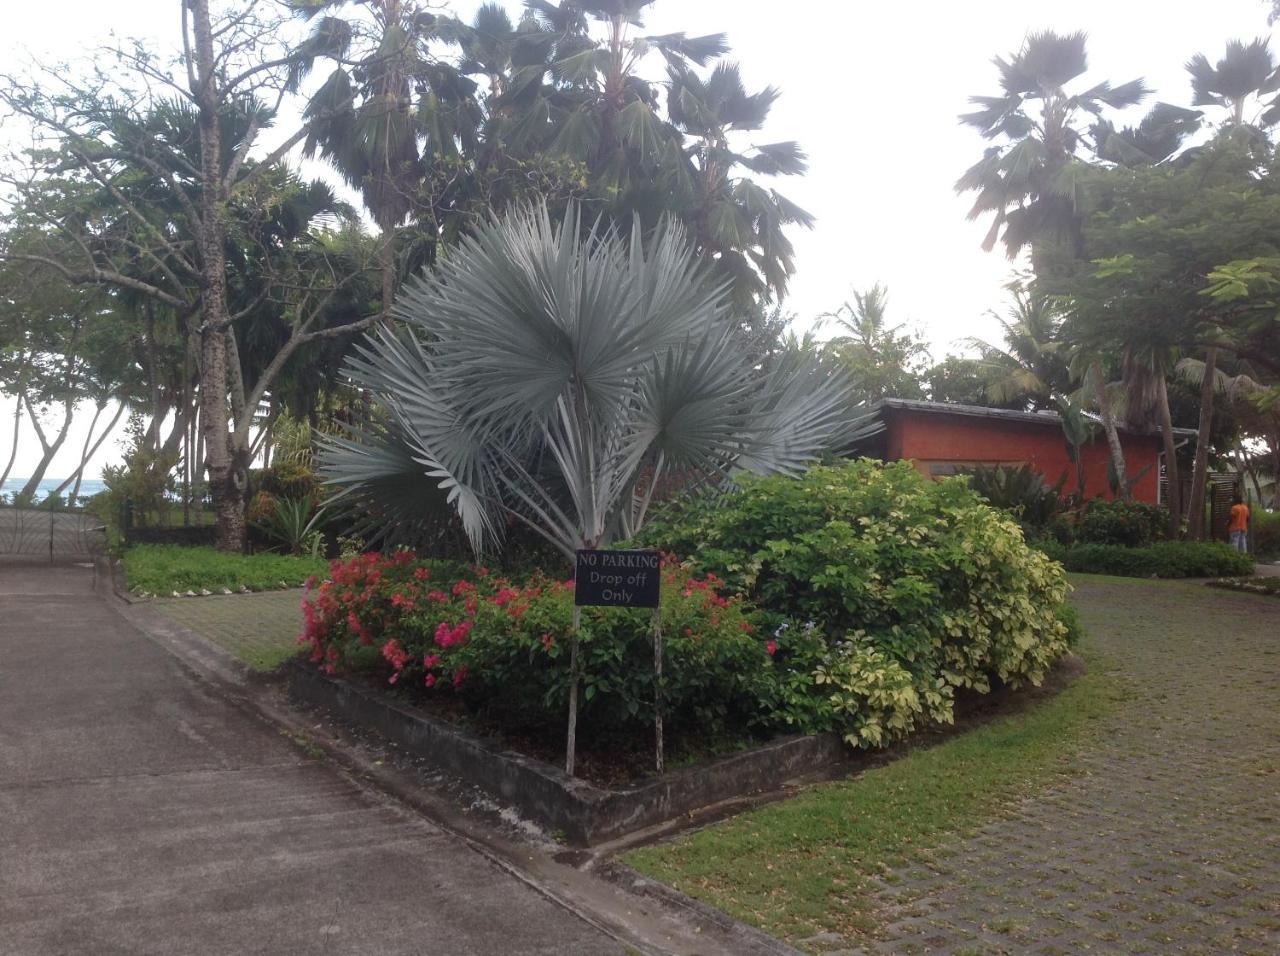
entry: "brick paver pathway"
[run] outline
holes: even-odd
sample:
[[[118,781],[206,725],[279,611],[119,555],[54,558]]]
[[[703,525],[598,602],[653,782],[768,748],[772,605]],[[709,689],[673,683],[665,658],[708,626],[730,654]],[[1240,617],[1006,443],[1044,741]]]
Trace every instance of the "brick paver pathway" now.
[[[1197,584],[1092,579],[1078,585],[1077,600],[1094,645],[1117,669],[1127,695],[1080,756],[1076,773],[1015,807],[1000,819],[891,878],[880,897],[886,928],[880,951],[896,953],[1280,953],[1280,599],[1207,589]]]
[[[297,639],[302,629],[301,602],[305,593],[301,588],[243,594],[157,599],[150,603],[158,612],[229,651],[255,669],[270,669],[298,651]]]

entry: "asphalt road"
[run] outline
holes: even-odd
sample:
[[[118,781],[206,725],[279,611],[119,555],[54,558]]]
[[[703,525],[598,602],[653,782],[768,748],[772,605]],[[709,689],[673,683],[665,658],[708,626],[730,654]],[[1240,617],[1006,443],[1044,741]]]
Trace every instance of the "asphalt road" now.
[[[276,730],[241,711],[188,674],[92,591],[92,571],[85,567],[0,565],[0,954],[341,953],[398,954],[615,953],[619,945],[441,829],[351,781],[327,763],[310,758]]]

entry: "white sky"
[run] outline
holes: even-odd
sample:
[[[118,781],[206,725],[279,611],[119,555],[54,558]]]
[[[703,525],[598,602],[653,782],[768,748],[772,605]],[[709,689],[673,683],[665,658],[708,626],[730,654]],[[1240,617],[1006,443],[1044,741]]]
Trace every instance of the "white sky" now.
[[[986,225],[965,220],[970,199],[953,194],[952,183],[980,154],[984,142],[955,121],[970,95],[997,92],[992,56],[1016,50],[1027,32],[1048,28],[1089,32],[1090,79],[1120,83],[1141,75],[1160,99],[1189,105],[1190,89],[1182,64],[1197,51],[1217,60],[1228,40],[1270,34],[1261,0],[1077,0],[1069,4],[1044,0],[891,3],[835,0],[657,0],[646,27],[655,34],[683,30],[692,35],[725,31],[749,88],[777,85],[783,93],[757,142],[797,139],[811,158],[807,176],[775,183],[779,190],[818,217],[816,229],[794,234],[798,267],[786,308],[798,314],[801,327],[877,280],[888,284],[891,318],[920,327],[939,359],[963,336],[997,334],[985,311],[1001,306],[1010,268],[1002,253],[984,254],[979,247]],[[29,54],[45,60],[72,60],[116,34],[141,37],[167,51],[178,42],[179,0],[59,0],[51,6],[2,0],[5,28],[0,37],[0,71],[18,70]],[[77,424],[47,476],[59,478],[75,466],[88,416],[77,416]],[[13,476],[25,476],[39,457],[34,435],[23,433]],[[119,455],[111,440],[90,466],[90,476]],[[478,0],[454,0],[453,9],[468,19]],[[0,428],[0,461],[8,459],[8,426]],[[519,0],[504,0],[514,15],[523,7]],[[0,424],[8,420],[8,401],[0,406]]]

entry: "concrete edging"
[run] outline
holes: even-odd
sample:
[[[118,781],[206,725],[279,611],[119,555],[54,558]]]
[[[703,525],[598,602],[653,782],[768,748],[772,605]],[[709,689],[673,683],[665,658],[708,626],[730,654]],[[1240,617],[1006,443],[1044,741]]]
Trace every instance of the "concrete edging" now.
[[[663,777],[628,788],[608,790],[570,776],[548,763],[503,749],[500,745],[434,717],[409,708],[377,692],[325,675],[313,666],[295,661],[287,666],[289,692],[296,700],[315,705],[377,732],[398,745],[498,798],[544,828],[562,834],[571,845],[591,846],[730,799],[780,787],[789,780],[845,762],[849,753],[836,734],[786,737],[696,766],[668,772]]]

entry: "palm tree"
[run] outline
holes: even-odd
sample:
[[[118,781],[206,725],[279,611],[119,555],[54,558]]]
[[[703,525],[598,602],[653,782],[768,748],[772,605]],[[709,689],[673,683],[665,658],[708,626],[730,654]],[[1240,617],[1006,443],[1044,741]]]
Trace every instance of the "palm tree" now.
[[[1008,59],[995,57],[1002,89],[999,95],[970,98],[980,109],[960,117],[962,122],[979,130],[994,145],[956,182],[956,191],[979,193],[969,215],[973,219],[994,212],[992,224],[982,246],[989,251],[1002,238],[1011,259],[1027,244],[1050,239],[1079,243],[1077,212],[1080,202],[1077,155],[1089,145],[1084,131],[1077,126],[1083,114],[1098,117],[1105,108],[1122,109],[1139,103],[1149,92],[1140,78],[1114,87],[1104,81],[1072,94],[1065,87],[1087,71],[1086,36],[1081,32],[1065,35],[1046,31],[1029,35],[1020,51]]]
[[[715,256],[721,270],[732,278],[737,297],[754,300],[785,295],[788,280],[794,271],[794,250],[782,227],[791,223],[811,229],[814,217],[772,189],[766,189],[735,171],[741,168],[763,175],[801,175],[807,168],[806,157],[796,142],[781,142],[740,149],[731,141],[734,134],[761,130],[780,91],[772,87],[748,94],[736,64],[721,61],[706,80],[680,63],[669,67],[668,112],[672,123],[691,142],[674,161],[688,164],[683,181],[694,209],[692,231],[700,252]]]
[[[710,281],[710,265],[696,256],[681,225],[666,219],[647,243],[637,220],[628,239],[609,227],[586,228],[577,208],[554,225],[544,205],[490,220],[440,265],[435,276],[415,279],[404,289],[396,311],[412,331],[407,338],[384,332],[370,338],[348,366],[352,381],[376,395],[386,417],[377,427],[325,444],[321,468],[360,509],[405,528],[412,526],[424,491],[441,490],[456,510],[477,554],[499,542],[508,517],[525,523],[567,555],[632,535],[644,523],[655,486],[667,473],[704,481],[739,471],[795,473],[825,450],[846,443],[851,429],[847,378],[796,349],[779,352],[760,372],[730,317],[724,285]],[[387,484],[413,472],[418,478],[399,500]]]
[[[442,67],[427,58],[427,41],[435,36],[436,19],[411,0],[376,0],[362,4],[369,16],[349,20],[323,13],[348,7],[351,0],[301,0],[294,8],[307,19],[317,18],[313,34],[305,46],[299,75],[306,73],[315,57],[333,57],[339,64],[312,97],[303,115],[311,122],[303,155],[321,154],[360,195],[381,232],[382,314],[384,323],[389,321],[397,282],[396,231],[408,215],[424,171],[419,145],[420,129],[416,97]]]
[[[1258,116],[1259,124],[1247,121],[1246,112],[1251,102],[1280,89],[1280,78],[1267,38],[1258,38],[1247,44],[1238,40],[1229,41],[1223,58],[1212,64],[1204,54],[1198,53],[1187,62],[1186,68],[1191,75],[1194,106],[1217,106],[1227,111],[1228,116],[1224,123],[1234,128],[1250,125],[1271,126],[1280,118],[1280,108],[1273,104]]]
[[[988,382],[987,393],[996,404],[1007,404],[1021,399],[1023,406],[1033,409],[1049,409],[1055,407],[1055,396],[1069,391],[1071,377],[1060,333],[1063,317],[1062,311],[1051,298],[1030,289],[1019,280],[1007,285],[1012,301],[1004,315],[989,313],[1003,328],[1004,346],[999,346],[979,338],[964,339],[965,345],[978,351]]]
[[[920,338],[905,329],[905,323],[890,326],[887,319],[888,293],[886,287],[878,283],[864,293],[855,290],[852,303],[846,302],[833,312],[822,315],[822,319],[834,319],[844,333],[827,342],[827,350],[853,377],[856,383],[856,396],[867,405],[888,397],[923,398],[921,379],[928,362],[927,346]]]

